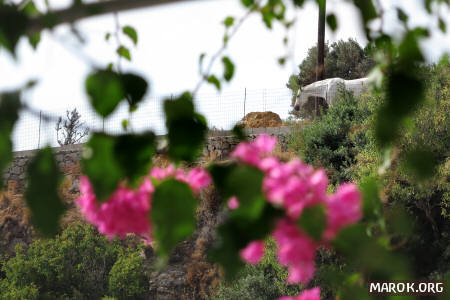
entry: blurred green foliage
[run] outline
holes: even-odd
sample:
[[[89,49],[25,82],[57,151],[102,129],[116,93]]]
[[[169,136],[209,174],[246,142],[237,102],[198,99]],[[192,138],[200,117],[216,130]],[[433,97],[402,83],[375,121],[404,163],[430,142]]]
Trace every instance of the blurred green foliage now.
[[[0,299],[100,299],[102,296],[112,294],[118,299],[138,299],[144,296],[147,291],[147,279],[143,257],[141,257],[139,249],[132,246],[126,247],[120,241],[110,241],[105,237],[99,234],[92,226],[74,223],[52,239],[39,239],[35,241],[26,249],[21,246],[16,246],[16,256],[0,263],[1,268],[0,279]]]

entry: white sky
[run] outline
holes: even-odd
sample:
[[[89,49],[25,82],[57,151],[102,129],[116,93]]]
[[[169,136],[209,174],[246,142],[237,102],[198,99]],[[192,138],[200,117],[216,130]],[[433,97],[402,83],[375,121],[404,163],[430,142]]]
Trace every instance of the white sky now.
[[[135,48],[126,37],[122,36],[120,40],[131,49],[132,63],[122,61],[123,69],[143,74],[151,83],[151,92],[148,96],[176,94],[181,91],[192,90],[198,81],[198,56],[203,52],[212,55],[221,45],[224,30],[221,22],[227,16],[241,17],[246,13],[237,0],[196,1],[119,13],[120,25],[131,25],[138,30],[139,43]],[[87,100],[84,90],[84,79],[93,68],[80,56],[86,56],[102,67],[117,60],[115,52],[117,45],[113,36],[108,43],[104,38],[105,33],[114,31],[115,26],[112,14],[86,19],[76,24],[86,42],[84,46],[71,37],[67,26],[59,26],[52,32],[44,32],[37,51],[32,50],[25,38],[19,42],[17,63],[4,51],[0,51],[0,91],[20,86],[29,79],[38,79],[39,85],[25,96],[35,108],[56,112],[69,108],[86,106]],[[297,66],[306,55],[307,49],[315,45],[317,38],[317,9],[315,3],[308,2],[302,10],[294,11],[298,21],[290,34],[291,40],[289,51],[294,51],[293,60],[287,62],[286,67],[280,67],[276,60],[287,52],[282,43],[285,32],[281,26],[276,25],[272,31],[267,30],[259,17],[255,15],[250,17],[231,41],[225,53],[236,63],[236,73],[231,83],[224,86],[222,94],[242,92],[245,87],[251,90],[279,90],[284,88],[290,74],[298,72]],[[342,0],[327,0],[327,11],[337,14],[339,29],[334,34],[327,29],[326,39],[331,42],[352,37],[362,44],[366,43],[360,24],[359,15],[352,5]],[[395,20],[395,10],[388,8],[397,2],[411,15],[410,20],[413,25],[421,24],[435,29],[437,24],[427,24],[428,18],[419,6],[420,0],[384,1],[387,12],[385,25],[387,30],[401,32]],[[450,52],[450,32],[445,35],[432,29],[433,37],[422,44],[430,61],[436,61],[442,53]],[[51,8],[60,8],[72,2],[68,0],[52,0]],[[200,90],[201,94],[215,94],[214,89],[205,83]],[[446,7],[440,12],[449,24],[450,14]],[[214,71],[221,75],[221,63],[218,59]],[[288,98],[285,102],[287,113],[290,103]],[[43,1],[35,1],[42,5]],[[290,17],[294,16],[291,9]]]

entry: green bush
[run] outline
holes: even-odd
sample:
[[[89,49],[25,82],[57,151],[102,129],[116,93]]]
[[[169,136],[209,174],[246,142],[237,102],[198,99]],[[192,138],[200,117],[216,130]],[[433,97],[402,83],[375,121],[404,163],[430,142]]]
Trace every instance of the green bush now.
[[[137,252],[128,252],[118,258],[118,259],[113,266],[109,274],[109,293],[119,299],[143,299],[148,291],[148,281],[145,272],[145,262],[143,257]]]
[[[260,264],[253,266],[248,264],[237,278],[231,282],[225,282],[221,283],[213,299],[218,300],[252,300],[256,299],[267,300],[277,299],[279,297],[287,295],[297,295],[301,290],[300,285],[287,285],[286,280],[288,274],[285,268],[278,264],[276,256],[276,244],[271,238],[266,242],[265,254]]]
[[[295,149],[305,162],[318,167],[321,166],[325,168],[330,178],[332,184],[350,181],[351,177],[348,170],[352,165],[356,163],[356,154],[369,142],[364,131],[356,130],[367,116],[367,110],[362,109],[358,104],[352,93],[341,88],[338,93],[335,103],[321,118],[317,119],[308,126],[294,134],[291,139],[291,147]]]
[[[6,276],[1,282],[3,287],[0,292],[0,297],[7,299],[18,293],[38,294],[39,299],[99,299],[108,293],[108,282],[111,269],[124,251],[124,246],[118,241],[109,241],[106,237],[99,235],[92,226],[77,223],[71,225],[59,235],[52,239],[39,239],[33,242],[27,250],[20,246],[16,247],[16,255],[3,264],[2,270]],[[130,255],[133,251],[137,254],[137,249],[129,249]]]

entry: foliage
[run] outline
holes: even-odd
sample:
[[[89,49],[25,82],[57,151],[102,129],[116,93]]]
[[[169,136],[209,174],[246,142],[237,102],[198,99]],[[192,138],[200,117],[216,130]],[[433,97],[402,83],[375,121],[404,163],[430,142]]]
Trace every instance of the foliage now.
[[[276,245],[274,239],[268,239],[266,242],[265,253],[263,259],[259,264],[254,266],[248,265],[240,272],[236,279],[231,282],[222,282],[213,297],[216,300],[228,300],[241,299],[245,300],[260,299],[268,299],[266,300],[276,299],[284,295],[297,295],[301,290],[300,285],[287,285],[286,280],[288,273],[283,267],[278,264],[276,254]]]
[[[137,249],[126,249],[117,241],[111,242],[105,237],[98,234],[92,226],[75,223],[67,228],[59,235],[52,239],[39,239],[33,242],[28,249],[18,246],[16,250],[16,256],[6,261],[2,268],[6,276],[0,283],[4,288],[0,289],[0,299],[32,299],[36,298],[55,299],[99,299],[108,292],[111,287],[113,291],[119,291],[125,294],[130,293],[136,295],[142,292],[145,275],[142,268],[142,262]],[[116,281],[125,277],[133,278],[135,285],[125,292]],[[125,267],[119,271],[120,266]],[[141,266],[135,266],[139,262]],[[109,285],[111,281],[113,286]]]
[[[142,256],[139,252],[134,251],[132,252],[127,252],[119,256],[117,260],[112,267],[109,273],[109,293],[118,299],[144,299],[148,289],[148,281],[145,270],[144,258]]]
[[[326,44],[325,49],[325,70],[324,79],[338,77],[345,79],[354,79],[367,76],[368,72],[374,67],[375,61],[371,58],[369,49],[367,48],[363,49],[355,40],[349,39],[348,41],[340,40],[331,44],[331,45]],[[303,60],[299,66],[300,71],[298,75],[298,85],[301,87],[312,83],[316,81],[317,45],[308,50],[307,57]]]
[[[353,97],[352,93],[342,88],[339,91],[334,105],[328,109],[327,113],[320,118],[315,120],[301,131],[295,132],[291,139],[291,145],[307,163],[313,164],[315,166],[323,166],[330,176],[332,184],[350,181],[350,175],[347,169],[356,162],[356,156],[368,141],[364,132],[358,131],[357,127],[361,125],[363,119],[368,112],[358,107],[358,101]]]
[[[84,123],[80,122],[81,115],[78,112],[76,108],[71,111],[66,110],[66,119],[59,117],[55,130],[56,130],[58,144],[61,146],[66,145],[70,145],[79,143],[83,137],[87,136],[89,132],[89,129],[85,127],[83,129]],[[63,136],[60,138],[60,134]]]

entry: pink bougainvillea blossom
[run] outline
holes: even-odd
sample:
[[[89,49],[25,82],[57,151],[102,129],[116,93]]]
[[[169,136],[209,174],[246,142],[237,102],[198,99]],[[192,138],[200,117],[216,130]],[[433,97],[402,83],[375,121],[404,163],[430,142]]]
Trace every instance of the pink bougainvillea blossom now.
[[[264,248],[265,246],[263,241],[253,241],[248,244],[245,248],[240,251],[240,255],[242,259],[246,262],[250,264],[258,264],[261,260],[264,254]]]
[[[188,172],[187,179],[188,183],[193,190],[195,194],[199,194],[200,190],[204,188],[210,184],[212,180],[210,175],[209,174],[205,169],[201,168],[195,168]]]
[[[150,180],[145,179],[136,191],[125,187],[121,184],[115,192],[103,203],[97,203],[91,184],[86,176],[82,176],[80,184],[81,195],[76,201],[82,213],[88,221],[97,227],[100,233],[104,234],[111,238],[115,236],[124,237],[128,233],[132,233],[143,236],[150,240],[150,223],[148,215],[151,205],[151,195],[155,190]]]
[[[316,287],[311,289],[302,291],[302,293],[295,297],[285,296],[279,298],[279,300],[320,300],[320,288],[318,287]]]
[[[242,142],[238,144],[238,145],[231,154],[231,157],[240,159],[242,161],[258,168],[263,156],[272,152],[274,148],[277,141],[275,137],[272,137],[266,134],[260,134],[254,141],[250,142]]]
[[[175,173],[175,168],[173,164],[171,164],[166,168],[157,168],[159,167],[152,168],[152,170],[150,172],[150,176],[158,180],[161,180],[170,176],[173,176]]]
[[[327,217],[328,221],[325,236],[328,240],[334,238],[338,231],[344,227],[357,222],[362,218],[361,206],[362,196],[354,183],[346,183],[339,186],[335,194],[329,195],[326,201],[327,211]]]
[[[278,245],[278,259],[281,265],[289,267],[288,283],[300,283],[307,284],[313,277],[315,270],[314,262],[316,250],[318,246],[313,240],[299,229],[290,219],[286,218],[279,221],[273,233],[273,235]]]
[[[234,196],[229,199],[227,204],[229,209],[233,210],[238,208],[240,204],[237,198],[237,197]]]

